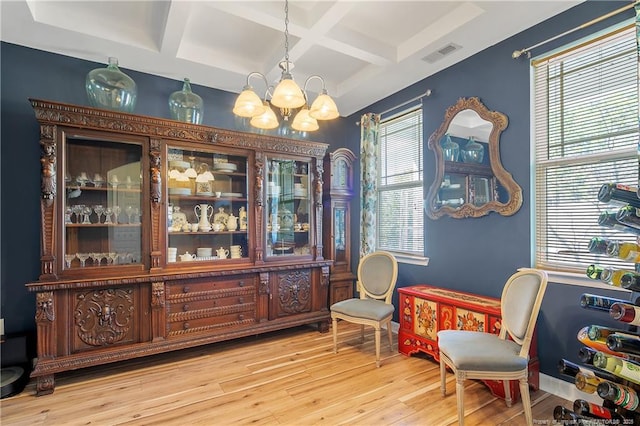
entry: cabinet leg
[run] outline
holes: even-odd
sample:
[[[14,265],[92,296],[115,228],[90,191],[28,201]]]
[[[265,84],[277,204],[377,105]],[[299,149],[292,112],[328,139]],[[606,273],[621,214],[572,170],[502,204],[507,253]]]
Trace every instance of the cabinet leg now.
[[[39,396],[50,394],[54,392],[55,382],[53,373],[49,375],[39,376],[38,375],[37,380],[36,395]]]

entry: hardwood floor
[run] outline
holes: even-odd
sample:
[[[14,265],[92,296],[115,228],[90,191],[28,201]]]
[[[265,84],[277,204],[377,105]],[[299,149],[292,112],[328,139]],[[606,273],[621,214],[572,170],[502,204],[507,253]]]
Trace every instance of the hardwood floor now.
[[[300,327],[284,331],[108,365],[57,374],[54,394],[36,397],[34,380],[18,395],[0,400],[2,425],[245,425],[448,425],[457,424],[455,386],[452,374],[448,376],[447,396],[442,398],[439,388],[439,366],[427,356],[418,355],[407,357],[397,352],[396,341],[391,352],[383,335],[382,366],[376,369],[372,329],[366,329],[364,343],[360,343],[358,327],[341,321],[339,329],[339,354],[333,354],[331,332],[322,334],[309,327]],[[465,393],[465,425],[524,425],[524,415],[519,401],[508,409],[503,400],[495,398],[481,382],[467,381]],[[555,405],[571,406],[570,402],[541,391],[532,392],[533,418],[538,423],[551,424]]]

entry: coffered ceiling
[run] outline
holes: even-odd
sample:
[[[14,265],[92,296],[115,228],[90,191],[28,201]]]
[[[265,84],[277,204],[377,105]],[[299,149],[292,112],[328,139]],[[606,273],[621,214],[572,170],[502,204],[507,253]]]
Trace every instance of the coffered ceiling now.
[[[276,83],[281,75],[278,66],[284,55],[284,1],[79,1],[12,0],[1,2],[1,37],[3,41],[105,64],[108,56],[118,57],[120,67],[179,80],[188,76],[193,83],[233,92],[241,91],[249,71],[259,71],[266,75],[270,84]],[[346,116],[577,4],[583,0],[529,1],[364,1],[313,1],[291,0],[289,6],[290,59],[295,65],[292,74],[301,86],[309,75],[320,74],[325,80],[329,94],[334,98],[342,115]],[[321,89],[319,80],[310,80],[307,90],[312,98]],[[259,94],[264,94],[265,84],[253,78],[251,83]]]

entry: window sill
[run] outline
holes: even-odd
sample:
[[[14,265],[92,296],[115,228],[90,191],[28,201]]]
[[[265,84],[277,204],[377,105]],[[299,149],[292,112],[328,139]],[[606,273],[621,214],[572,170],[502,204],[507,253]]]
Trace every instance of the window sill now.
[[[410,264],[422,266],[428,266],[429,258],[421,256],[404,254],[405,253],[393,253],[398,263]]]
[[[626,289],[602,283],[588,278],[580,274],[576,273],[563,272],[546,270],[549,282],[566,285],[570,285],[593,288],[605,290],[609,290],[618,291],[626,293],[631,293],[631,291]]]

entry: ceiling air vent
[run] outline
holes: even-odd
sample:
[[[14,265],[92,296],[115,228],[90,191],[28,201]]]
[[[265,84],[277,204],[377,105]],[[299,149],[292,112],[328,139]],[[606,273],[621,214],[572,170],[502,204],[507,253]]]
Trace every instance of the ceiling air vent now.
[[[429,63],[434,63],[439,60],[455,51],[456,51],[462,48],[461,46],[453,43],[451,43],[422,58],[425,61]]]

